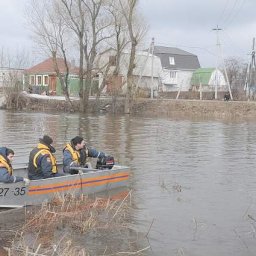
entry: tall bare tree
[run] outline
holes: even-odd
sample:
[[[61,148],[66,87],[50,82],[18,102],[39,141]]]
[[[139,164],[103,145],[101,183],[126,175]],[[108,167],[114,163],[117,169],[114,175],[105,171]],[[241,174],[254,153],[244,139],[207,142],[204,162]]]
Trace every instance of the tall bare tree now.
[[[130,53],[129,64],[127,74],[127,88],[125,100],[125,113],[128,114],[132,111],[131,110],[133,102],[133,97],[132,99],[134,83],[133,78],[133,71],[135,67],[135,62],[136,50],[139,42],[142,38],[145,32],[145,27],[141,26],[140,22],[138,22],[137,14],[137,10],[138,0],[118,0],[119,2],[121,11],[125,19],[130,41]]]
[[[85,18],[86,14],[84,9],[82,6],[82,0],[60,0],[60,1],[64,8],[62,16],[65,18],[66,23],[74,33],[76,35],[79,49],[79,85],[80,107],[80,111],[84,111],[85,107],[83,95],[84,85],[84,53],[83,55],[84,48],[84,44],[85,22]]]
[[[128,47],[130,54],[129,64],[126,81],[127,83],[127,90],[125,104],[125,112],[130,113],[131,103],[132,105],[133,76],[136,48],[145,30],[138,20],[136,8],[139,0],[40,0],[34,0],[32,16],[32,25],[34,33],[38,39],[38,44],[51,52],[51,55],[55,60],[59,54],[64,57],[65,63],[68,63],[66,58],[67,50],[67,46],[66,41],[68,32],[72,31],[76,38],[70,36],[78,47],[79,62],[80,108],[81,111],[86,111],[88,105],[90,92],[93,85],[94,76],[96,75],[95,64],[97,56],[108,49],[110,41],[115,42],[116,54],[116,66],[113,75],[117,77],[119,70],[119,65],[122,51],[129,41]],[[56,61],[56,73],[60,75],[60,82],[65,85],[68,80],[68,76],[62,77],[58,69]],[[68,65],[66,65],[67,70],[66,75],[69,72]],[[39,4],[44,5],[42,10]],[[64,90],[67,95],[68,90]],[[130,36],[125,35],[124,31]]]
[[[69,64],[67,60],[67,55],[66,51],[68,38],[68,29],[61,15],[61,8],[57,0],[32,0],[30,5],[28,17],[30,21],[30,26],[32,30],[34,39],[37,44],[48,56],[50,55],[53,61],[56,74],[59,79],[61,86],[63,92],[67,101],[72,106],[71,99],[70,101],[68,86],[69,68]],[[58,62],[58,57],[64,58],[65,70],[64,75],[61,71]]]
[[[99,54],[99,58],[97,59],[97,63],[96,65],[103,77],[101,84],[99,85],[99,89],[97,95],[97,99],[99,98],[101,93],[105,86],[107,79],[111,84],[111,94],[113,102],[116,101],[116,98],[118,95],[122,85],[120,85],[118,81],[118,77],[120,69],[120,65],[121,57],[122,53],[129,41],[129,38],[125,35],[127,35],[126,23],[124,18],[120,10],[120,6],[114,1],[107,7],[110,15],[110,20],[112,17],[112,24],[109,28],[110,33],[108,34],[113,34],[113,37],[108,40],[109,48]],[[103,60],[103,66],[101,66],[101,55],[107,54],[108,52],[112,55],[106,63]],[[111,104],[114,105],[116,104]]]
[[[70,28],[74,31],[77,37],[79,42],[80,73],[80,86],[81,110],[86,111],[88,106],[89,96],[93,83],[93,79],[95,75],[94,69],[96,57],[100,51],[104,51],[104,42],[113,35],[107,33],[107,28],[112,24],[111,20],[107,14],[107,7],[112,0],[61,0],[61,2],[65,8],[68,18],[69,16],[68,23],[70,24]]]
[[[109,16],[108,9],[109,4],[111,4],[112,0],[84,0],[83,3],[87,11],[88,15],[87,19],[88,23],[87,29],[85,32],[84,53],[86,65],[86,75],[85,73],[86,81],[86,86],[84,92],[84,98],[88,100],[90,91],[93,85],[93,78],[95,75],[95,63],[97,55],[106,50],[108,47],[105,42],[113,36],[113,32],[109,28],[113,24],[112,19],[113,18]]]

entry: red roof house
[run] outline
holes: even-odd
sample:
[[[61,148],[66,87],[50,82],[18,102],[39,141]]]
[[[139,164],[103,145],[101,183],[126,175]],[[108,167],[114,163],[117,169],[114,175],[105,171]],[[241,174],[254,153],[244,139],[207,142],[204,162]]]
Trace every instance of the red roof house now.
[[[42,87],[44,86],[46,87],[45,91],[48,91],[50,95],[55,95],[56,93],[57,81],[57,75],[55,71],[53,59],[49,58],[44,61],[26,70],[25,69],[25,73],[29,78],[28,82],[30,87],[38,86]],[[64,74],[66,73],[66,69],[65,65],[64,60],[63,58],[57,58],[57,64],[60,71],[60,73]],[[69,70],[69,74],[72,75],[78,76],[79,69],[78,68],[73,66],[68,62]]]

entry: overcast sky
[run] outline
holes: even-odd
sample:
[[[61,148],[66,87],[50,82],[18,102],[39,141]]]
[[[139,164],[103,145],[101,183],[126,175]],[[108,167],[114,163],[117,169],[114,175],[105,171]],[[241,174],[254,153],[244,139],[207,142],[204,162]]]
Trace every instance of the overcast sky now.
[[[151,38],[154,37],[156,45],[177,47],[197,55],[202,67],[216,66],[216,32],[212,31],[217,25],[223,29],[220,33],[220,40],[224,58],[233,57],[239,57],[248,61],[252,45],[252,40],[256,35],[256,17],[255,13],[256,7],[256,0],[157,0],[140,0],[139,9],[149,26],[148,33],[146,37],[146,44],[150,44]],[[25,4],[30,0],[0,0],[0,45],[12,52],[16,51],[16,48],[23,49],[28,49],[33,45],[30,40],[28,28],[25,26],[26,20],[24,14]]]

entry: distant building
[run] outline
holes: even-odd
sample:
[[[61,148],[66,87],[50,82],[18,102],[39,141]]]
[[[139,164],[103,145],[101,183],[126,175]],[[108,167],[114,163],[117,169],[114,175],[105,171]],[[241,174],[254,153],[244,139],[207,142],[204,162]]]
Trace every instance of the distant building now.
[[[28,86],[32,89],[33,93],[39,93],[37,94],[46,93],[52,95],[62,95],[62,91],[60,85],[59,80],[55,71],[53,59],[49,58],[42,62],[24,71],[27,79]],[[71,95],[78,95],[79,90],[78,75],[78,68],[75,67],[68,63],[69,67],[69,89]],[[65,62],[63,58],[57,58],[57,64],[61,74],[64,76],[66,72]]]
[[[223,73],[218,69],[212,68],[198,68],[193,74],[191,81],[192,90],[195,91],[199,91],[201,86],[202,91],[215,91],[216,85],[218,91],[226,91],[228,90],[228,86]]]
[[[0,87],[8,87],[18,85],[22,85],[23,83],[23,77],[24,69],[13,68],[7,67],[0,67]]]
[[[133,81],[134,85],[142,89],[151,90],[152,86],[154,91],[157,91],[159,86],[161,71],[162,70],[160,58],[147,53],[143,51],[137,51],[135,57],[135,66],[133,70]],[[108,64],[110,64],[110,67],[107,73],[106,90],[108,92],[112,85],[109,81],[113,81],[112,76],[114,71],[116,67],[116,50],[112,49],[105,52],[98,57],[97,66],[98,70],[103,74],[106,70]],[[120,59],[120,65],[118,73],[118,77],[116,78],[118,85],[118,87],[122,87],[123,92],[126,88],[126,78],[128,70],[129,63],[130,53],[126,51],[122,51]],[[152,69],[152,57],[153,59],[153,72]]]
[[[154,54],[160,58],[162,66],[161,83],[162,81],[162,91],[177,91],[179,90],[184,91],[188,91],[190,88],[190,83],[193,72],[200,67],[199,61],[197,56],[191,53],[182,50],[177,48],[160,46],[154,46]]]

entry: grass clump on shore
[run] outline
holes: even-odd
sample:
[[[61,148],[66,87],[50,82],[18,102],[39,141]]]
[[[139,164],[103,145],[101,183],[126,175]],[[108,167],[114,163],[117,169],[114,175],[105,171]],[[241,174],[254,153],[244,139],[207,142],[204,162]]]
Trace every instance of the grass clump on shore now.
[[[50,203],[44,204],[40,207],[26,208],[26,220],[24,225],[21,229],[17,231],[15,236],[8,251],[9,255],[39,256],[48,255],[76,256],[103,255],[145,255],[142,253],[146,251],[150,248],[140,245],[145,238],[138,233],[131,222],[131,191],[126,191],[111,197],[105,198],[92,198],[82,195],[78,197],[70,195],[64,197],[56,196]]]

